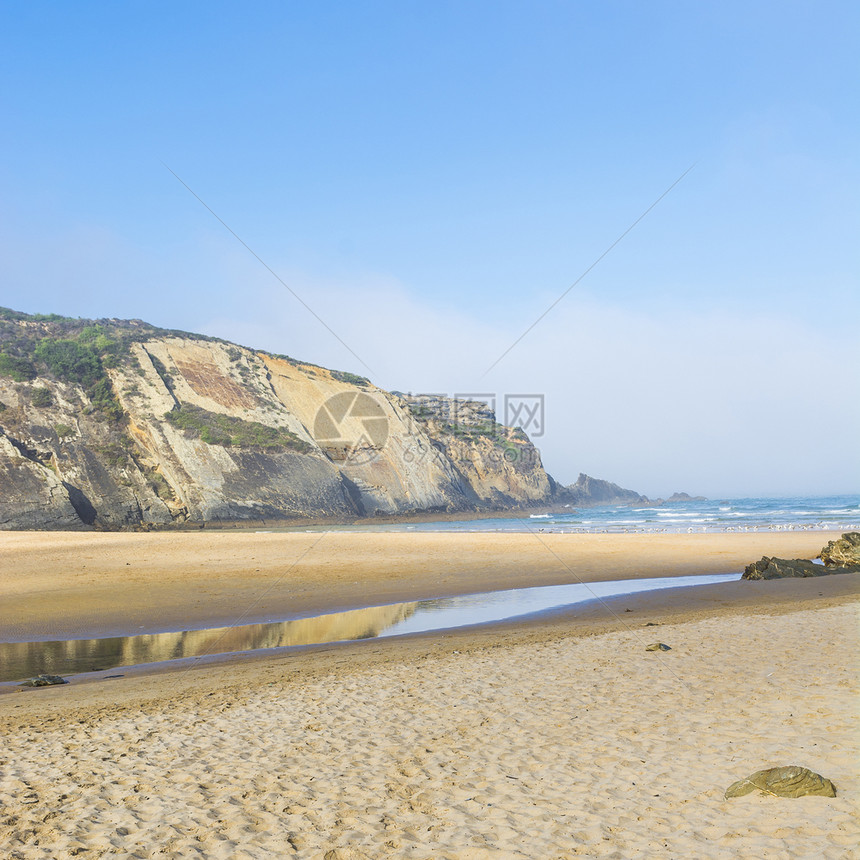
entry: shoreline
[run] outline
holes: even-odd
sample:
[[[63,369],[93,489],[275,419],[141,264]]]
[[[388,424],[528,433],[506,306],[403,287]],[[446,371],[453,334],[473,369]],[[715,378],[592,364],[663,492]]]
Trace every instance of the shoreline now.
[[[524,503],[515,507],[499,509],[446,510],[425,510],[361,516],[321,517],[294,516],[275,518],[193,521],[158,524],[149,523],[113,527],[80,525],[68,530],[14,529],[9,532],[35,534],[69,531],[88,534],[109,533],[159,533],[176,534],[200,532],[234,532],[270,530],[295,532],[303,529],[352,528],[372,532],[375,526],[445,523],[462,521],[479,523],[486,520],[521,520],[526,523],[533,518],[582,514],[597,509],[663,510],[681,509],[686,504],[704,501],[719,504],[716,500],[695,497],[689,499],[669,500],[579,502],[566,504],[550,501]],[[627,529],[619,526],[610,526],[612,534],[681,534],[687,531],[682,525],[663,528],[647,527]],[[784,525],[757,525],[753,527],[726,525],[702,533],[717,534],[739,530],[750,531],[754,528],[762,533],[775,533],[784,529]],[[859,524],[847,524],[831,529],[821,528],[818,523],[793,524],[789,530],[806,531],[842,531],[859,528]],[[604,533],[604,530],[578,529],[574,526],[564,526],[569,533]],[[755,502],[759,499],[726,499],[730,503]],[[832,496],[811,497],[815,499],[841,498],[847,494]],[[793,497],[786,497],[785,502],[793,501]]]
[[[185,699],[187,694],[210,695],[212,690],[251,688],[267,683],[266,675],[273,670],[286,671],[296,680],[422,661],[450,655],[623,633],[657,637],[659,627],[736,617],[781,617],[854,604],[860,613],[860,574],[837,574],[813,579],[805,578],[759,581],[743,581],[663,589],[610,597],[515,618],[462,627],[392,636],[220,653],[67,675],[71,684],[41,688],[22,688],[9,681],[0,686],[0,715],[11,700],[24,713],[30,712],[37,717],[52,711],[61,714],[83,705],[115,705]]]
[[[72,677],[71,684],[0,694],[0,721],[7,763],[0,773],[0,853],[24,857],[120,854],[148,859],[157,855],[358,860],[389,856],[428,860],[597,856],[813,856],[838,860],[860,839],[855,815],[860,793],[857,725],[860,573],[811,578],[721,583],[617,596],[524,619],[406,636],[262,651]],[[0,537],[0,601],[38,610],[28,621],[99,619],[99,603],[124,616],[140,594],[153,598],[143,609],[152,618],[175,597],[188,614],[211,612],[225,596],[259,595],[291,564],[290,599],[338,602],[346,595],[460,587],[467,593],[507,581],[589,575],[595,579],[686,573],[690,565],[737,566],[763,554],[816,554],[825,535],[555,536],[548,548],[527,534],[502,542],[465,536],[474,546],[436,534],[410,547],[397,535],[348,536],[316,546],[308,535],[186,535],[106,535],[94,541],[77,533],[29,542]],[[786,800],[757,794],[726,801],[725,787],[763,767],[800,764],[834,780],[838,797]],[[666,653],[645,650],[657,640],[671,646]],[[364,574],[363,592],[347,588]],[[60,767],[45,762],[55,751]]]
[[[0,626],[0,642],[110,637],[132,629],[142,633],[263,623],[274,617],[305,617],[371,605],[382,605],[516,588],[584,582],[735,572],[764,555],[812,558],[837,532],[740,533],[709,535],[638,535],[499,533],[258,533],[228,532],[151,533],[9,532],[0,534],[0,602],[5,607]]]
[[[66,675],[70,685],[41,688],[22,688],[14,682],[0,682],[0,707],[12,693],[25,693],[29,696],[55,696],[60,709],[78,704],[81,690],[84,698],[115,702],[116,681],[132,682],[122,693],[155,701],[174,693],[178,677],[186,689],[208,690],[239,682],[253,688],[267,671],[279,666],[287,667],[294,678],[409,662],[454,653],[468,653],[523,644],[544,643],[623,632],[656,637],[658,627],[738,616],[781,616],[860,603],[860,574],[835,574],[820,578],[733,582],[662,589],[603,598],[493,622],[371,639],[357,639],[209,654]],[[42,714],[42,705],[35,699],[36,712]]]

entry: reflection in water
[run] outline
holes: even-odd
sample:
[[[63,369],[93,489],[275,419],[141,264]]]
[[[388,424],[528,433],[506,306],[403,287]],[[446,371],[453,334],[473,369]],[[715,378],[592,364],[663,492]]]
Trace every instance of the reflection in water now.
[[[384,629],[407,618],[416,610],[416,602],[368,608],[281,622],[99,639],[0,644],[0,681],[16,680],[42,673],[63,675],[212,654],[378,637]]]
[[[0,644],[0,681],[16,680],[43,673],[64,675],[213,654],[381,637],[430,631],[503,620],[595,599],[665,588],[720,583],[739,579],[739,574],[728,574],[615,581],[518,589],[360,609],[281,622],[100,639]]]

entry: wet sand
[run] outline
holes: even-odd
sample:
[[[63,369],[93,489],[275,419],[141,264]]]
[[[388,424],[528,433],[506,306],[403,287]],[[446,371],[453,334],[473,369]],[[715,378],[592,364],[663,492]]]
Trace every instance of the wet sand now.
[[[371,642],[324,646],[242,657],[213,663],[0,696],[0,856],[47,857],[84,856],[254,858],[506,858],[757,856],[845,858],[858,843],[858,590],[860,575],[841,575],[809,580],[727,584],[638,595],[522,623]],[[333,542],[316,566],[309,551],[288,579],[293,594],[324,608],[340,608],[356,594],[421,594],[441,581],[466,591],[506,586],[525,569],[541,583],[575,581],[571,572],[596,578],[688,574],[693,550],[710,564],[740,567],[762,554],[812,556],[832,536],[808,533],[780,535],[654,536],[556,536],[551,548],[568,566],[557,569],[509,535],[459,545],[450,535],[376,535],[382,542]],[[195,535],[98,535],[22,535],[0,536],[0,601],[10,597],[36,596],[47,604],[26,623],[48,625],[65,603],[51,594],[50,582],[64,576],[73,626],[87,622],[79,607],[89,591],[123,581],[124,554],[133,553],[131,580],[164,607],[157,583],[171,545],[152,538],[195,538],[176,548],[166,590],[202,616],[224,610],[220,601],[233,585],[244,596],[272,583],[316,535],[231,535],[247,545],[218,543],[219,535]],[[834,780],[838,797],[788,800],[756,795],[725,802],[723,792],[730,783],[763,767],[802,764]],[[127,591],[105,602],[113,623],[125,623],[132,608]],[[252,559],[264,575],[242,581],[243,566]],[[659,639],[673,650],[647,653],[644,646]],[[201,605],[192,592],[205,585],[213,589]],[[366,571],[364,592],[346,588]],[[329,592],[309,598],[322,581]],[[418,546],[398,539],[430,538]]]
[[[250,624],[278,617],[314,614],[490,590],[590,581],[735,572],[764,555],[812,558],[837,532],[742,533],[697,535],[627,535],[511,533],[256,533],[210,530],[190,533],[0,533],[0,641],[23,641]]]

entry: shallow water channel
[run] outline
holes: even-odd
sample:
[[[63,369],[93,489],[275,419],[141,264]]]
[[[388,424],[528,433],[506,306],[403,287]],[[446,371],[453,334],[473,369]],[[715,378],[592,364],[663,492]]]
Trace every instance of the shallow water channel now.
[[[628,595],[659,589],[720,583],[740,579],[740,574],[721,574],[625,580],[515,589],[357,609],[323,615],[247,625],[94,639],[0,643],[0,682],[24,679],[41,673],[65,675],[180,659],[254,650],[376,638],[447,629],[499,621],[555,610],[608,597]]]

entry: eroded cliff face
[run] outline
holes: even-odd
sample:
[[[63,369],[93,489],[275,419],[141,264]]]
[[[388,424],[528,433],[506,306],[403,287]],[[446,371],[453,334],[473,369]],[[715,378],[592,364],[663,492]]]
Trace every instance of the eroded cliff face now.
[[[401,401],[407,405],[415,420],[436,449],[442,453],[457,475],[459,485],[470,501],[478,507],[488,505],[498,509],[513,508],[547,501],[552,497],[554,483],[543,468],[539,452],[521,429],[507,427],[496,422],[494,412],[484,402],[457,400],[433,395],[401,396]]]
[[[213,522],[332,517],[342,519],[409,512],[495,510],[550,500],[552,483],[525,433],[498,425],[485,406],[437,398],[413,398],[386,393],[360,377],[254,351],[225,342],[178,333],[162,332],[137,321],[83,321],[35,318],[9,312],[0,317],[0,528],[150,527]]]

